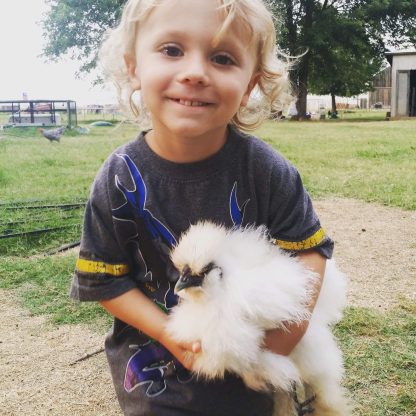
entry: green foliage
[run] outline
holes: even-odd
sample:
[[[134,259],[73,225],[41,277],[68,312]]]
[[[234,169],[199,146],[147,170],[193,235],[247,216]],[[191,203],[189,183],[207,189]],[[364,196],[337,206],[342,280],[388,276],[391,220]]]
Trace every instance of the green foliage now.
[[[416,4],[414,0],[371,0],[361,1],[346,2],[352,4],[349,13],[352,18],[362,21],[370,33],[370,37],[377,36],[381,41],[380,36],[386,36],[390,45],[401,48],[408,44],[416,45]]]
[[[122,6],[126,3],[126,0],[91,0],[87,1],[79,0],[48,0],[49,10],[45,18],[42,23],[45,37],[47,41],[44,51],[44,55],[55,60],[67,54],[73,59],[79,60],[82,64],[80,68],[81,72],[89,72],[96,67],[96,63],[98,48],[107,29],[115,26],[120,18]]]
[[[303,54],[299,59],[297,67],[292,72],[291,79],[298,96],[298,110],[301,116],[306,113],[306,98],[309,87],[316,92],[348,95],[363,91],[368,88],[372,75],[381,69],[387,40],[390,44],[401,45],[415,43],[416,11],[416,1],[376,0],[330,1],[306,0],[294,1],[282,0],[272,0],[272,6],[275,13],[280,18],[278,43],[282,50],[293,56]]]
[[[336,9],[328,9],[324,12],[328,17],[316,23],[315,33],[319,33],[315,43],[314,49],[311,53],[309,80],[309,90],[313,93],[320,95],[347,96],[353,96],[372,89],[372,82],[383,64],[383,58],[384,49],[380,49],[380,45],[370,42],[362,22],[342,16]]]

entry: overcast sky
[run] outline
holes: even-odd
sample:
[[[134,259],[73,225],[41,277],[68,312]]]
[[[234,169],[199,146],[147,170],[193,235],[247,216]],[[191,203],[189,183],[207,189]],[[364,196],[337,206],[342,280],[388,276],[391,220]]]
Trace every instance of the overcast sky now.
[[[42,36],[43,31],[39,22],[47,9],[45,0],[0,0],[1,7],[0,22],[0,37],[1,41],[0,54],[0,101],[23,99],[23,93],[27,93],[29,99],[71,99],[76,100],[78,105],[93,104],[103,104],[116,102],[114,91],[108,86],[105,90],[101,87],[92,87],[92,78],[84,79],[76,79],[75,73],[78,68],[77,62],[71,62],[68,58],[65,62],[55,63],[45,62],[44,58],[39,56],[42,52],[45,42]]]

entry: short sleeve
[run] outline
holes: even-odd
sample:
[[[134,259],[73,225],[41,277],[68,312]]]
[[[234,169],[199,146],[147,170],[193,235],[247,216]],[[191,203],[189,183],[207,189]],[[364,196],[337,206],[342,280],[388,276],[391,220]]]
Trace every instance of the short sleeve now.
[[[127,254],[119,243],[111,212],[111,207],[108,186],[107,162],[105,163],[95,179],[91,189],[90,197],[87,203],[84,218],[79,257],[78,257],[71,287],[70,296],[76,299],[84,301],[96,301],[110,299],[126,292],[137,285],[130,276],[130,270],[131,266]]]
[[[278,158],[271,173],[271,187],[269,213],[270,213],[269,224],[269,228],[272,239],[278,246],[285,250],[296,253],[308,250],[314,250],[320,252],[325,258],[331,258],[334,244],[321,226],[319,219],[314,209],[309,195],[304,186],[299,173],[293,165],[283,158]]]

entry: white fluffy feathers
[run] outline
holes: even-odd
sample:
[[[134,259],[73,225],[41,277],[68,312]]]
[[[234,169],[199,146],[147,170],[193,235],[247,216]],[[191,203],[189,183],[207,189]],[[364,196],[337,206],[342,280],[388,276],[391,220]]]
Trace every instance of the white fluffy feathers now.
[[[203,222],[192,226],[181,238],[171,255],[172,261],[180,272],[187,271],[191,282],[187,287],[179,290],[180,302],[171,313],[167,328],[170,334],[179,341],[201,341],[202,352],[195,356],[193,369],[197,374],[208,379],[221,378],[227,370],[240,375],[249,387],[257,390],[272,387],[286,394],[291,391],[293,383],[307,383],[317,396],[315,407],[317,416],[348,414],[348,408],[340,383],[343,372],[342,355],[329,328],[341,318],[346,296],[346,280],[344,275],[337,270],[333,262],[329,261],[320,295],[312,316],[308,313],[307,306],[316,277],[314,273],[307,269],[295,258],[291,257],[270,242],[265,228],[244,228],[229,230],[208,222]],[[311,318],[307,332],[291,354],[287,357],[274,354],[262,347],[265,330],[283,326],[289,322],[298,322]],[[202,279],[202,284],[191,285],[194,278]],[[208,273],[203,270],[210,264]]]

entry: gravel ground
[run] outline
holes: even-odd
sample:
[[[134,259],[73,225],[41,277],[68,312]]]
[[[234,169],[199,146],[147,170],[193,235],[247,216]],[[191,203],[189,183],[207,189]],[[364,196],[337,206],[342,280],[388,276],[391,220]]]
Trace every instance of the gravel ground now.
[[[0,370],[2,377],[0,384],[0,410],[1,415],[114,416],[121,415],[113,390],[105,356],[102,352],[85,360],[73,363],[79,359],[102,348],[104,336],[93,332],[81,325],[53,327],[45,317],[32,316],[19,306],[13,292],[2,290],[0,294],[0,313],[2,320],[0,331]],[[345,199],[334,199],[314,202],[323,226],[336,242],[335,258],[340,266],[350,277],[349,299],[351,305],[370,307],[384,312],[397,304],[402,296],[416,300],[416,213]]]

